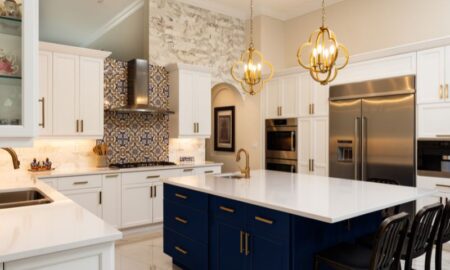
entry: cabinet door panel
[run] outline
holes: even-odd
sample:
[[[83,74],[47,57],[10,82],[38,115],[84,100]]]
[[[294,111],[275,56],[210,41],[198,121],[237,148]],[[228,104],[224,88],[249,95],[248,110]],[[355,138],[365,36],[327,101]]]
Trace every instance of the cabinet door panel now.
[[[102,218],[102,207],[100,203],[100,189],[93,189],[89,190],[81,190],[65,191],[64,194],[66,196],[81,206],[95,215],[101,218]]]
[[[312,128],[310,119],[299,119],[298,128],[299,133],[298,140],[298,154],[299,172],[304,173],[309,173],[309,167],[311,155],[311,130]]]
[[[195,97],[197,103],[195,108],[196,110],[196,121],[198,124],[199,132],[196,134],[207,137],[211,136],[211,74],[199,74],[196,76]]]
[[[179,94],[179,116],[180,121],[179,128],[179,136],[194,136],[194,122],[195,117],[194,112],[195,105],[194,104],[195,100],[194,81],[195,80],[193,72],[184,71],[180,71]]]
[[[152,198],[150,197],[151,193],[151,184],[141,184],[137,185],[127,185],[123,186],[122,195],[122,227],[129,227],[143,225],[152,223]]]
[[[300,80],[298,75],[294,75],[283,78],[282,95],[281,99],[282,117],[297,117],[297,109],[299,88]]]
[[[115,174],[111,175],[104,175],[103,178],[102,189],[103,187],[102,196],[102,216],[104,221],[117,228],[121,227],[121,178],[120,174]]]
[[[67,135],[74,135],[78,134],[76,131],[76,120],[78,119],[79,89],[79,57],[74,55],[55,53],[53,55],[53,124],[53,134],[62,136]]]
[[[328,125],[328,118],[317,118],[312,120],[312,126],[313,124],[311,139],[312,153],[311,157],[314,161],[314,175],[328,176],[328,155],[329,151],[328,144],[329,146]]]
[[[445,92],[445,100],[446,102],[450,102],[450,80],[450,46],[449,46],[445,48]]]
[[[281,87],[281,83],[280,79],[277,78],[272,80],[267,83],[264,92],[265,90],[265,94],[266,102],[265,100],[266,112],[266,118],[270,119],[271,118],[275,118],[279,117],[279,113],[278,112],[280,104],[279,96],[280,96]]]
[[[84,57],[80,57],[80,85],[79,96],[80,100],[79,117],[80,121],[83,121],[82,129],[80,134],[82,135],[93,136],[101,138],[103,137],[103,114],[104,110],[103,105],[103,94],[104,96],[103,81],[104,72],[103,65],[103,60]]]
[[[309,111],[309,107],[311,103],[312,82],[309,73],[302,73],[300,76],[300,84],[298,97],[299,115],[300,116],[302,117],[310,115]]]
[[[43,136],[47,136],[52,135],[52,112],[51,108],[52,104],[53,64],[53,58],[51,52],[41,51],[39,57],[39,92],[40,90],[39,99],[39,103],[38,108],[39,114],[38,119],[39,131],[39,135]]]
[[[153,184],[154,188],[156,194],[154,194],[152,205],[153,209],[153,221],[154,223],[163,221],[163,186],[162,182],[158,182]]]
[[[450,112],[450,104],[446,103],[444,104],[424,104],[418,106],[418,137],[429,137],[446,136],[450,136],[450,121],[446,120]]]
[[[232,269],[245,269],[246,262],[247,258],[244,253],[243,249],[241,253],[241,228],[228,224],[219,220],[214,220],[215,223],[213,227],[213,237],[211,247],[212,268],[215,269],[225,270]],[[242,244],[242,248],[244,248],[243,243]]]
[[[312,113],[316,116],[328,116],[329,114],[329,86],[323,86],[316,82],[311,82],[313,83],[312,90],[312,100],[314,112]]]
[[[263,269],[270,269],[289,270],[289,242],[285,240],[284,241],[271,239],[258,235],[251,235],[250,247],[251,261],[248,269],[262,270]]]
[[[417,104],[442,102],[443,100],[440,94],[441,89],[439,88],[444,85],[445,55],[445,48],[438,48],[419,52],[417,62]]]

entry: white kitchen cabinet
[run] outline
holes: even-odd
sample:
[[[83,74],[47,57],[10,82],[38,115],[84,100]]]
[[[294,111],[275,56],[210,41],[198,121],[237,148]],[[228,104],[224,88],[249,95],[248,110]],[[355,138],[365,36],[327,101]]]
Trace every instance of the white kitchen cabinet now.
[[[103,125],[104,75],[104,59],[111,54],[106,52],[49,43],[41,42],[40,47],[41,51],[40,76],[41,95],[46,97],[44,111],[41,107],[41,116],[43,111],[45,117],[41,118],[49,128],[40,128],[40,136],[69,137],[103,138]]]
[[[299,111],[299,117],[316,116],[328,116],[329,101],[329,86],[324,86],[314,81],[311,77],[309,73],[302,73],[300,76],[300,89],[298,97]]]
[[[418,211],[425,206],[438,202],[443,203],[450,199],[450,179],[448,178],[431,177],[423,176],[417,176],[417,188],[434,189],[440,192],[436,195],[420,198],[422,199],[417,200],[416,210]]]
[[[0,77],[0,147],[17,147],[32,146],[33,140],[37,133],[37,108],[39,80],[38,74],[39,64],[38,66],[39,57],[37,48],[39,37],[39,1],[22,1],[22,16],[23,20],[12,20],[5,17],[1,19],[0,40],[4,53],[10,55],[16,62],[17,68],[9,74],[5,74]]]
[[[448,121],[448,117],[450,114],[450,103],[434,103],[430,104],[419,104],[418,107],[417,118],[418,116],[418,137],[424,138],[425,137],[450,137],[450,121]]]
[[[56,178],[40,178],[39,180],[50,186],[55,189],[58,190],[58,179]]]
[[[211,134],[211,75],[209,69],[196,66],[181,64],[168,65],[170,92],[169,102],[171,109],[176,114],[170,115],[169,128],[169,133],[171,137],[180,138],[209,138]]]
[[[450,53],[447,57],[446,48],[440,47],[441,48],[436,48],[419,52],[417,58],[417,104],[436,103],[442,103],[449,99],[447,95],[448,84],[450,81],[446,81],[446,74],[447,68],[450,73],[450,65],[446,67],[446,58],[450,57]]]
[[[52,118],[52,92],[53,78],[52,80],[53,72],[53,56],[51,52],[41,51],[39,55],[39,102],[40,107],[38,108],[39,114],[38,122],[39,130],[39,135],[44,136],[51,136],[53,131],[52,126],[53,121]]]
[[[281,118],[296,117],[298,113],[298,109],[297,98],[300,86],[300,82],[299,75],[295,74],[293,75],[281,76],[274,79],[268,82],[266,86],[264,91],[266,103],[266,119],[277,118]]]
[[[92,246],[44,255],[29,258],[10,262],[5,262],[4,266],[4,270],[58,270],[62,269],[67,270],[112,270],[115,266],[114,243],[109,243]]]
[[[102,176],[102,195],[101,199],[102,211],[102,219],[109,224],[117,228],[121,228],[121,193],[122,189],[121,174],[108,174]]]
[[[152,215],[153,208],[152,203],[152,193],[151,189],[152,187],[152,183],[141,183],[137,184],[124,184],[122,190],[122,227],[124,228],[150,224],[153,222]],[[126,177],[124,175],[124,181],[126,181]]]
[[[311,118],[300,118],[298,124],[299,133],[298,140],[298,169],[299,173],[307,174],[311,174],[323,176],[328,176],[328,118],[326,117],[313,117]]]
[[[101,188],[96,188],[92,189],[85,189],[65,191],[63,193],[64,195],[78,204],[82,207],[89,211],[100,218],[102,218],[102,193]]]
[[[153,183],[153,187],[152,204],[152,221],[153,223],[162,222],[163,220],[163,183],[160,181],[158,181]]]

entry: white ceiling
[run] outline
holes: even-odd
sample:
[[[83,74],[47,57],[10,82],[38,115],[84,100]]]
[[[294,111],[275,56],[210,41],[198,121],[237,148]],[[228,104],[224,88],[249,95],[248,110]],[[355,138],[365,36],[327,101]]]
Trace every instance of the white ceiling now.
[[[254,0],[255,15],[267,15],[282,20],[286,20],[306,14],[321,8],[321,0]],[[249,18],[249,14],[250,0],[179,0],[179,1],[218,12],[244,19]],[[327,6],[343,1],[344,0],[326,0],[325,2]]]

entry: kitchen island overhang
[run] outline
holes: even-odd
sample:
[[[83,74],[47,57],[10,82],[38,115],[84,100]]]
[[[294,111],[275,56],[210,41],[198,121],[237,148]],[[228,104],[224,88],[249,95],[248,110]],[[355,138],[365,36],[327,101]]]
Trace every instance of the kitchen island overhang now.
[[[206,175],[166,179],[164,189],[164,251],[171,256],[176,264],[189,269],[312,269],[314,253],[343,241],[351,241],[365,234],[375,232],[382,219],[380,214],[383,209],[413,201],[426,196],[432,196],[436,191],[422,189],[316,176],[259,170],[252,172],[252,179],[229,179],[218,176]],[[191,233],[196,230],[204,233]]]

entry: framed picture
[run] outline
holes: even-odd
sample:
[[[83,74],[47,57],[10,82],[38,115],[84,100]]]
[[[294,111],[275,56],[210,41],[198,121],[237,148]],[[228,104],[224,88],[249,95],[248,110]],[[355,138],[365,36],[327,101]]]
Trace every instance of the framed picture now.
[[[235,152],[235,106],[230,106],[228,107],[218,107],[214,109],[214,150],[216,151]]]

